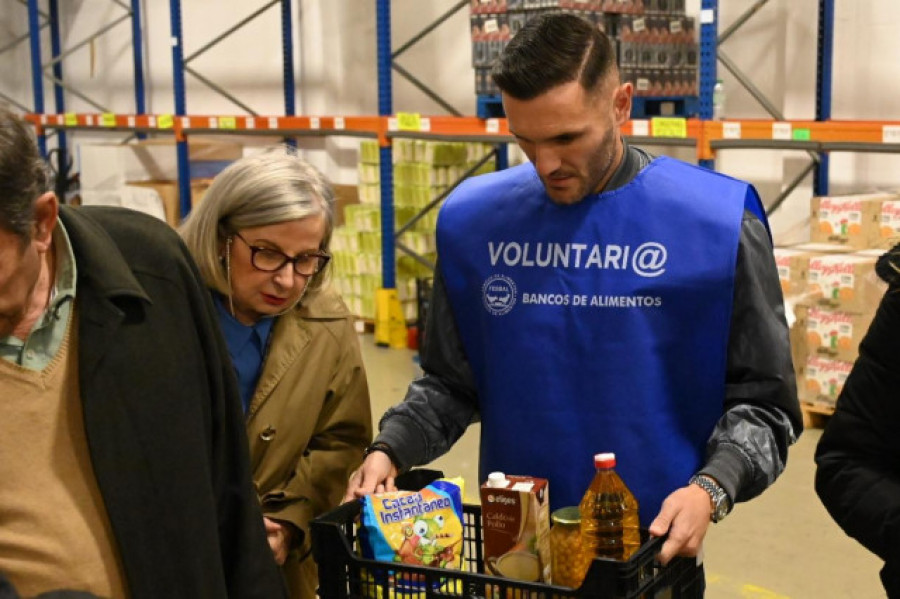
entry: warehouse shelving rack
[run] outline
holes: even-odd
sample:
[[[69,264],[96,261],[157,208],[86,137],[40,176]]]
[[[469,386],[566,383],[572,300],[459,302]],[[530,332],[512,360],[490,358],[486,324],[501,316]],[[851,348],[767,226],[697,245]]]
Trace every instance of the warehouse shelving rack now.
[[[145,113],[145,91],[144,87],[141,12],[140,0],[132,0],[127,4],[121,0],[109,0],[122,8],[124,13],[67,49],[62,48],[59,24],[59,0],[48,0],[48,13],[42,14],[37,0],[27,0],[29,30],[28,37],[30,44],[34,114],[45,115],[44,80],[49,79],[53,83],[54,102],[56,113],[65,114],[65,92],[75,95],[104,114],[111,115],[111,110],[63,81],[63,59],[87,46],[95,39],[122,23],[130,23],[131,28],[135,109],[137,114]],[[62,197],[69,160],[65,128],[57,130],[56,171],[59,175],[57,183],[57,192]],[[46,65],[42,60],[41,32],[45,27],[49,28],[51,59]],[[43,129],[38,128],[38,145],[42,155],[47,156],[47,144]],[[11,49],[25,38],[19,38],[3,49]]]
[[[769,208],[771,213],[809,172],[816,171],[815,193],[827,193],[829,152],[900,152],[900,122],[831,121],[831,55],[833,47],[834,0],[819,0],[817,59],[816,114],[813,120],[785,120],[718,47],[769,1],[758,0],[726,30],[718,34],[718,0],[702,0],[700,34],[700,119],[639,119],[628,122],[622,130],[631,143],[696,147],[697,162],[712,169],[717,152],[733,148],[787,149],[808,151],[815,159]],[[391,79],[392,70],[404,76],[412,75],[397,65],[395,58],[467,3],[461,1],[399,49],[392,52],[390,36],[390,0],[377,0],[379,115],[369,116],[297,116],[289,114],[293,109],[290,54],[290,0],[272,0],[265,8],[281,2],[285,52],[286,90],[284,116],[187,115],[185,102],[176,100],[176,115],[116,114],[66,114],[57,102],[57,114],[46,114],[40,106],[28,117],[42,134],[48,127],[61,131],[77,128],[173,133],[179,142],[179,179],[183,214],[189,207],[189,177],[185,136],[195,133],[239,133],[257,135],[312,136],[341,135],[378,138],[381,149],[383,287],[394,288],[394,248],[415,255],[396,241],[408,226],[394,230],[390,141],[399,137],[491,142],[501,147],[512,141],[505,119],[458,116],[415,117],[413,124],[393,113]],[[712,121],[712,90],[719,61],[772,113],[773,120],[737,120]],[[173,38],[173,63],[177,77],[183,78],[175,93],[184,95],[179,0],[170,0]],[[29,0],[29,9],[33,11],[32,39],[42,27],[37,14],[37,0]],[[434,99],[433,93],[414,81],[415,86]],[[206,45],[204,51],[217,42],[219,38]]]

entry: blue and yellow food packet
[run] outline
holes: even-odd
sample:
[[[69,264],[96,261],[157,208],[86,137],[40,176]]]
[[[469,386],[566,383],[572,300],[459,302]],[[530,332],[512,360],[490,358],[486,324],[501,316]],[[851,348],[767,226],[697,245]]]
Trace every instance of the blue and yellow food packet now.
[[[398,491],[366,496],[362,501],[361,526],[359,533],[363,557],[375,560],[419,566],[459,569],[462,561],[463,533],[462,479],[440,479],[418,491]]]

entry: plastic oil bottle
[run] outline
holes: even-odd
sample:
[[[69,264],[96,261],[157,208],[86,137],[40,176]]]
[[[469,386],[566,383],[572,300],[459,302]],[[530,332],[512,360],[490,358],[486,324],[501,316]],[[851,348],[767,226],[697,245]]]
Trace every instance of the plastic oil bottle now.
[[[639,549],[641,543],[639,525],[638,502],[615,470],[616,458],[614,453],[600,453],[593,456],[596,473],[580,504],[582,545],[583,551],[596,557],[620,560],[626,560]]]

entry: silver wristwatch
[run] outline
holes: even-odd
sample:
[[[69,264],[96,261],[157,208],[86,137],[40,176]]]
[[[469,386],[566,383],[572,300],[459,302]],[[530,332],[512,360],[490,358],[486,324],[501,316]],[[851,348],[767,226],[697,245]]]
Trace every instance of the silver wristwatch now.
[[[731,501],[724,489],[713,479],[704,475],[693,475],[687,484],[695,484],[699,486],[709,494],[711,501],[711,512],[710,517],[712,522],[716,523],[721,521],[729,514],[731,507]]]

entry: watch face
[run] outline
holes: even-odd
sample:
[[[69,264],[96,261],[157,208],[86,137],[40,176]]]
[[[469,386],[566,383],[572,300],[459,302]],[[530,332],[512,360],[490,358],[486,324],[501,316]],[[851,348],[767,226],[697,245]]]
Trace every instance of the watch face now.
[[[716,504],[714,519],[716,522],[720,521],[725,518],[728,513],[728,508],[727,503],[724,499]]]

